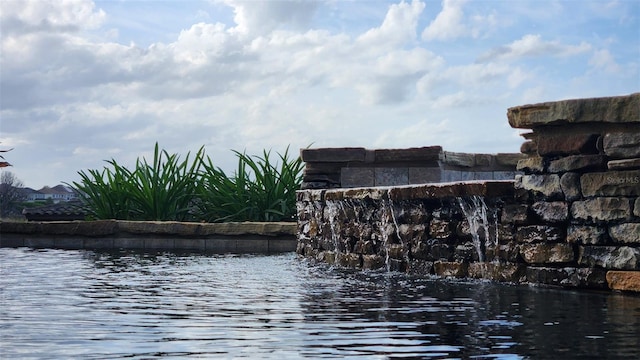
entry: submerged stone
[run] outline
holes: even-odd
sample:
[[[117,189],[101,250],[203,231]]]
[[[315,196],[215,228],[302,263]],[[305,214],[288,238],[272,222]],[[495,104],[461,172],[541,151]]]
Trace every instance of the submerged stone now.
[[[615,290],[640,292],[640,271],[608,271],[606,274],[606,278],[609,288]]]

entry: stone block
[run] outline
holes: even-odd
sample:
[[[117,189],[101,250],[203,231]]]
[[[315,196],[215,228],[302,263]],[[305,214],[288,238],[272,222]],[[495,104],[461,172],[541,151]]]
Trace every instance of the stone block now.
[[[469,263],[468,272],[470,278],[486,279],[494,281],[516,283],[524,282],[526,278],[526,267],[522,264],[515,264],[485,263]]]
[[[609,228],[609,235],[613,241],[619,243],[623,243],[640,244],[640,223],[623,223],[621,224],[611,225]]]
[[[632,95],[583,99],[575,99],[526,105],[509,108],[507,114],[509,123],[512,127],[530,129],[548,125],[597,122],[602,123],[635,123],[640,122],[640,92]]]
[[[435,183],[440,182],[442,174],[440,167],[411,167],[407,170],[409,171],[408,178],[409,184],[414,184]]]
[[[445,164],[452,166],[464,167],[469,168],[476,166],[476,154],[470,153],[461,153],[444,151],[441,157],[441,161]]]
[[[432,146],[430,147],[424,147],[401,149],[378,149],[374,150],[375,162],[379,163],[394,162],[414,162],[423,164],[425,166],[436,166],[442,152],[442,146]]]
[[[551,173],[562,173],[572,171],[601,171],[606,169],[607,160],[605,156],[601,155],[569,155],[571,156],[562,157],[549,163],[548,170]]]
[[[514,169],[520,160],[524,159],[526,156],[522,154],[518,153],[499,153],[494,156],[495,163],[498,165]]]
[[[473,180],[493,180],[493,172],[491,171],[476,171],[472,173],[473,175]]]
[[[456,170],[451,170],[443,169],[441,175],[441,181],[444,182],[452,182],[463,181],[462,176],[463,172]],[[466,171],[465,174],[467,174]]]
[[[270,250],[269,245],[270,239],[261,238],[245,237],[236,240],[236,252],[241,253],[268,253]]]
[[[640,157],[640,131],[631,131],[629,132],[617,132],[605,134],[603,141],[603,146],[605,154],[611,158],[616,159],[633,158]]]
[[[522,171],[527,174],[533,174],[542,173],[545,171],[545,167],[544,158],[539,156],[532,156],[527,158],[519,160],[516,167],[517,171]]]
[[[114,248],[119,249],[144,249],[144,239],[139,237],[137,238],[120,238],[120,237],[114,239]]]
[[[464,262],[454,262],[436,261],[433,265],[435,274],[441,277],[450,278],[462,278],[467,276],[468,263]]]
[[[627,291],[640,292],[640,271],[608,271],[606,274],[606,280],[609,288],[613,290]]]
[[[565,232],[564,228],[560,227],[544,225],[529,225],[518,227],[515,236],[516,241],[520,243],[556,242],[565,241]]]
[[[429,225],[429,235],[434,238],[439,239],[446,239],[450,238],[453,234],[453,227],[450,221],[446,220],[432,219]]]
[[[205,243],[206,239],[181,238],[175,238],[175,250],[192,251],[205,251],[206,247]]]
[[[639,217],[640,217],[640,197],[637,197],[634,203],[634,208],[633,212],[634,216]]]
[[[366,149],[362,148],[348,148],[331,148],[301,149],[300,154],[301,158],[305,163],[310,162],[365,162],[365,157]]]
[[[636,196],[640,195],[640,170],[632,170],[628,171],[613,171],[583,174],[580,179],[582,193],[584,197],[597,196]]]
[[[363,255],[362,267],[363,269],[372,270],[381,269],[385,267],[385,258],[381,256],[377,255]]]
[[[310,162],[305,164],[304,171],[304,175],[318,175],[335,174],[339,174],[341,169],[345,164],[342,162]]]
[[[516,180],[515,186],[540,194],[549,199],[558,198],[562,198],[563,194],[560,185],[560,177],[556,174],[549,175],[524,175],[519,177],[520,181]]]
[[[631,158],[633,159],[614,160],[608,161],[607,166],[609,170],[625,170],[640,169],[640,158]]]
[[[9,234],[4,234],[0,235],[0,248],[5,247],[22,247],[26,246],[24,240],[25,240],[23,235]]]
[[[608,233],[606,229],[607,228],[595,226],[573,225],[569,225],[567,232],[567,239],[566,239],[568,243],[573,243],[589,245],[604,244],[608,241]]]
[[[409,172],[408,168],[404,167],[405,168],[374,168],[374,186],[392,186],[405,185],[409,184]]]
[[[448,261],[453,259],[454,255],[454,250],[452,246],[435,239],[432,239],[425,242],[426,246],[426,253],[425,251],[424,259],[433,261],[434,260]]]
[[[112,237],[101,238],[103,237],[99,238],[88,238],[84,239],[83,249],[113,249],[114,247],[114,238]]]
[[[486,168],[494,166],[494,156],[490,154],[474,154],[475,156],[475,165],[479,167],[483,167]]]
[[[514,180],[517,173],[514,171],[494,171],[493,174],[493,180]]]
[[[54,241],[54,246],[55,248],[64,249],[83,249],[84,247],[83,239],[82,238],[74,237],[62,237],[60,238],[56,238]]]
[[[24,240],[24,246],[34,248],[53,248],[55,247],[54,242],[54,238],[50,236],[48,237],[25,237]]]
[[[529,206],[525,204],[511,204],[503,206],[501,217],[501,223],[506,224],[517,224],[519,225],[524,224],[528,224],[530,221]]]
[[[362,187],[371,187],[375,185],[374,176],[374,168],[360,168],[356,167],[354,168],[343,168],[341,171],[341,175],[340,179],[341,187],[345,188]]]
[[[539,216],[543,221],[553,223],[558,223],[566,221],[568,218],[568,203],[563,201],[558,201],[548,202],[540,201],[542,202],[537,202],[532,205],[531,208],[535,214]]]
[[[528,155],[537,155],[537,145],[535,141],[526,141],[524,142],[523,142],[520,148],[520,152],[523,154]]]
[[[361,261],[360,256],[359,254],[351,253],[339,253],[338,255],[337,253],[336,263],[341,266],[349,268],[357,268],[361,267]]]
[[[571,206],[571,217],[576,220],[591,222],[600,222],[624,220],[631,216],[631,206],[629,198],[613,197],[600,197],[579,201],[575,201]]]
[[[539,267],[528,267],[526,271],[526,278],[528,283],[552,285],[567,287],[574,287],[596,289],[604,289],[607,287],[605,277],[606,271],[601,269],[565,267],[563,268]]]
[[[516,263],[521,262],[520,258],[519,251],[520,246],[514,241],[512,241],[507,243],[498,245],[498,247],[486,247],[487,259],[496,260],[500,260],[505,262]]]
[[[408,273],[412,275],[424,276],[433,274],[433,262],[427,261],[417,260],[413,260],[409,262]]]
[[[538,243],[536,244],[522,244],[520,247],[520,254],[524,260],[526,262],[530,264],[545,264],[566,263],[574,261],[575,257],[573,246],[566,243]]]
[[[205,251],[209,252],[220,253],[232,253],[237,252],[236,239],[215,237],[217,238],[210,238],[206,239],[205,246]]]
[[[562,191],[564,195],[565,200],[569,201],[573,201],[578,199],[582,197],[580,185],[580,176],[578,173],[568,172],[561,176],[560,181],[560,186]]]
[[[170,238],[145,238],[144,241],[144,248],[151,250],[170,250],[175,248],[174,243],[174,239]]]
[[[549,133],[538,137],[537,142],[537,151],[538,155],[543,156],[568,155],[593,154],[597,154],[598,152],[596,144],[600,134],[566,133]]]
[[[581,246],[579,249],[579,254],[578,263],[586,266],[593,267],[597,266],[608,269],[633,270],[640,270],[640,248],[625,246],[615,247],[617,246]]]

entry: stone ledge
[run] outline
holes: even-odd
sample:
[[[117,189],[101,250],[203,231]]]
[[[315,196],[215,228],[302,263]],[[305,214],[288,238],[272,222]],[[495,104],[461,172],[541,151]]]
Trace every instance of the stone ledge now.
[[[507,114],[509,124],[515,128],[526,128],[531,129],[541,126],[571,123],[587,123],[591,122],[610,123],[640,123],[640,92],[624,96],[566,100],[554,102],[549,102],[513,107],[508,109]]]
[[[473,181],[409,185],[388,187],[372,187],[352,188],[330,189],[325,191],[322,195],[324,200],[329,200],[338,201],[345,198],[356,199],[363,199],[368,198],[374,200],[380,200],[389,199],[395,201],[413,199],[439,199],[456,197],[477,196],[493,197],[506,196],[512,196],[514,193],[514,181],[510,180],[482,180],[478,181]],[[307,190],[297,191],[298,201],[303,199]]]
[[[640,292],[640,271],[608,271],[606,274],[607,283],[610,289],[614,290],[627,291]]]
[[[0,247],[23,247],[77,249],[123,249],[189,251],[257,253],[272,252],[295,252],[297,223],[291,222],[196,223],[178,222],[155,222],[103,220],[99,221],[19,222],[0,222]]]

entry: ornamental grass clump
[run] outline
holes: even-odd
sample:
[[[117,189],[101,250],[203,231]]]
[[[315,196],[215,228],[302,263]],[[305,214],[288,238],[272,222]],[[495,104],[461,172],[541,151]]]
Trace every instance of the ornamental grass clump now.
[[[197,206],[199,217],[208,222],[243,221],[292,221],[295,216],[295,191],[299,189],[302,179],[302,171],[305,165],[299,157],[291,159],[288,147],[284,154],[278,154],[277,162],[273,162],[270,151],[263,151],[262,156],[252,157],[234,150],[238,160],[237,169],[233,176],[229,176],[221,169],[213,165],[210,160],[204,166],[202,184]]]
[[[198,151],[193,161],[189,161],[189,153],[182,162],[177,154],[170,154],[164,150],[160,151],[157,142],[154,151],[153,161],[149,163],[145,158],[137,160],[133,171],[122,166],[114,160],[107,161],[113,169],[106,168],[101,171],[96,170],[80,171],[81,183],[74,182],[73,186],[79,193],[89,209],[89,217],[97,219],[116,219],[131,220],[180,221],[193,220],[190,212],[197,190],[204,149]]]
[[[263,155],[254,157],[235,151],[239,163],[234,174],[230,176],[214,165],[209,156],[205,157],[203,147],[198,151],[191,162],[188,154],[182,162],[178,155],[160,151],[156,142],[153,162],[137,159],[135,170],[129,170],[113,160],[107,161],[111,168],[106,167],[101,171],[96,170],[80,171],[81,180],[72,184],[81,196],[92,219],[111,219],[134,220],[226,222],[235,221],[292,221],[295,216],[295,192],[300,187],[304,164],[300,158],[290,158],[288,149],[273,162],[270,151],[263,151]]]

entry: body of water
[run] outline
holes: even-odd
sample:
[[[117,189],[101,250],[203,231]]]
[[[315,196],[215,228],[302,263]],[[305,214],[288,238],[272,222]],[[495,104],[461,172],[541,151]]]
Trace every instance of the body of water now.
[[[263,255],[143,254],[139,253],[17,249],[1,248],[0,256],[0,359],[26,359],[209,358],[293,359],[342,358],[390,359],[403,358],[593,359],[640,358],[640,296],[515,286],[483,282],[467,282],[419,278],[397,273],[351,271],[310,264],[293,254]]]

